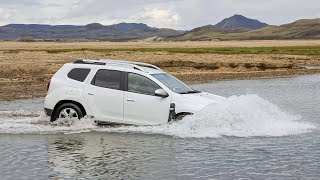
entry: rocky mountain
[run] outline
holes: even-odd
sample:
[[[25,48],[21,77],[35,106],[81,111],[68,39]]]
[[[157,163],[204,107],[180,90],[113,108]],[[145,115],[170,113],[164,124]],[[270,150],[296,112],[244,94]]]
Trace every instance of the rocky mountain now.
[[[219,28],[215,25],[209,25],[196,28],[190,31],[183,34],[167,38],[166,40],[177,41],[185,41],[189,40],[194,41],[201,41],[224,40],[266,40],[289,39],[320,39],[320,18],[316,19],[305,19],[296,21],[292,23],[276,26],[271,25],[258,29],[251,30],[247,28],[245,29],[223,29]]]
[[[107,26],[97,23],[92,23],[84,26],[64,25],[54,25],[32,24],[10,24],[0,27],[0,40],[14,40],[19,39],[25,37],[31,37],[34,39],[57,39],[66,40],[70,39],[75,40],[96,40],[119,41],[125,41],[130,40],[143,39],[154,36],[165,37],[177,35],[184,33],[181,31],[177,31],[172,29],[160,28],[149,27],[148,25],[140,23],[121,23]]]
[[[241,15],[237,15],[237,14],[233,16],[225,19],[213,26],[214,27],[218,29],[230,30],[237,29],[249,29],[254,30],[262,28],[268,26],[268,24],[260,22],[260,21],[254,19],[250,19]]]

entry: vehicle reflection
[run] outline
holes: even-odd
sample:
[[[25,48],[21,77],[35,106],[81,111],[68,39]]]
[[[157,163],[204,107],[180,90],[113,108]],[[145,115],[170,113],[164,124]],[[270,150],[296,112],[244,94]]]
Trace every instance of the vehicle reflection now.
[[[89,134],[57,135],[48,137],[48,148],[49,164],[54,171],[58,173],[57,177],[94,177],[130,179],[135,178],[145,178],[159,175],[159,177],[164,177],[168,174],[173,175],[175,158],[174,155],[174,151],[171,146],[174,141],[173,139],[153,136],[105,133],[91,133]]]

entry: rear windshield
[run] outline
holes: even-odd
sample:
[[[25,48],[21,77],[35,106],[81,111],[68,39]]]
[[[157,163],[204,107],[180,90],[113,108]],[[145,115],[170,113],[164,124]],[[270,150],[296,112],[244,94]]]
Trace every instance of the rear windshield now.
[[[73,69],[69,72],[67,76],[71,79],[82,82],[85,80],[88,75],[90,71],[90,69],[84,68],[75,68]]]

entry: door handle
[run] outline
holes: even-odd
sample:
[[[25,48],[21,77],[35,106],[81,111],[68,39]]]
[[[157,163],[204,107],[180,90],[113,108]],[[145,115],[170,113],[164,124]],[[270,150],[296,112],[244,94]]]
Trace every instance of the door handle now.
[[[95,95],[92,93],[88,93],[88,95]]]
[[[130,98],[127,98],[127,101],[130,102],[135,102],[134,99]]]

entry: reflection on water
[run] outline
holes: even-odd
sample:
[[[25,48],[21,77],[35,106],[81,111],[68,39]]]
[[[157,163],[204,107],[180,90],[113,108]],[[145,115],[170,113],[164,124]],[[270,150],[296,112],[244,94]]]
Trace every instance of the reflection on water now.
[[[83,178],[90,179],[234,179],[241,178],[264,179],[318,179],[320,171],[320,149],[319,134],[308,134],[290,137],[270,138],[235,138],[229,137],[210,139],[183,139],[166,136],[135,134],[101,133],[89,133],[85,134],[59,135],[1,135],[0,146],[0,169],[1,179],[57,179],[79,179]]]
[[[117,134],[91,133],[90,134],[70,135],[57,135],[48,137],[48,161],[53,171],[50,177],[67,177],[78,178],[85,177],[89,178],[114,179],[214,179],[229,179],[249,177],[256,179],[264,179],[272,177],[279,179],[294,177],[303,179],[308,178],[317,178],[320,172],[320,156],[319,147],[320,143],[311,136],[303,135],[299,137],[267,138],[222,138],[213,140],[211,139],[191,139],[187,140],[178,138],[171,138],[167,136],[160,136],[137,134]]]
[[[162,137],[150,137],[138,135],[131,136],[129,135],[110,134],[106,135],[101,133],[94,133],[96,134],[78,135],[70,135],[66,136],[62,135],[57,135],[48,139],[48,154],[50,166],[57,174],[54,176],[59,177],[59,173],[65,176],[79,177],[113,178],[128,179],[160,177],[168,178],[173,174],[172,169],[172,152],[170,149],[170,143],[173,139]],[[148,167],[152,164],[152,170]]]

